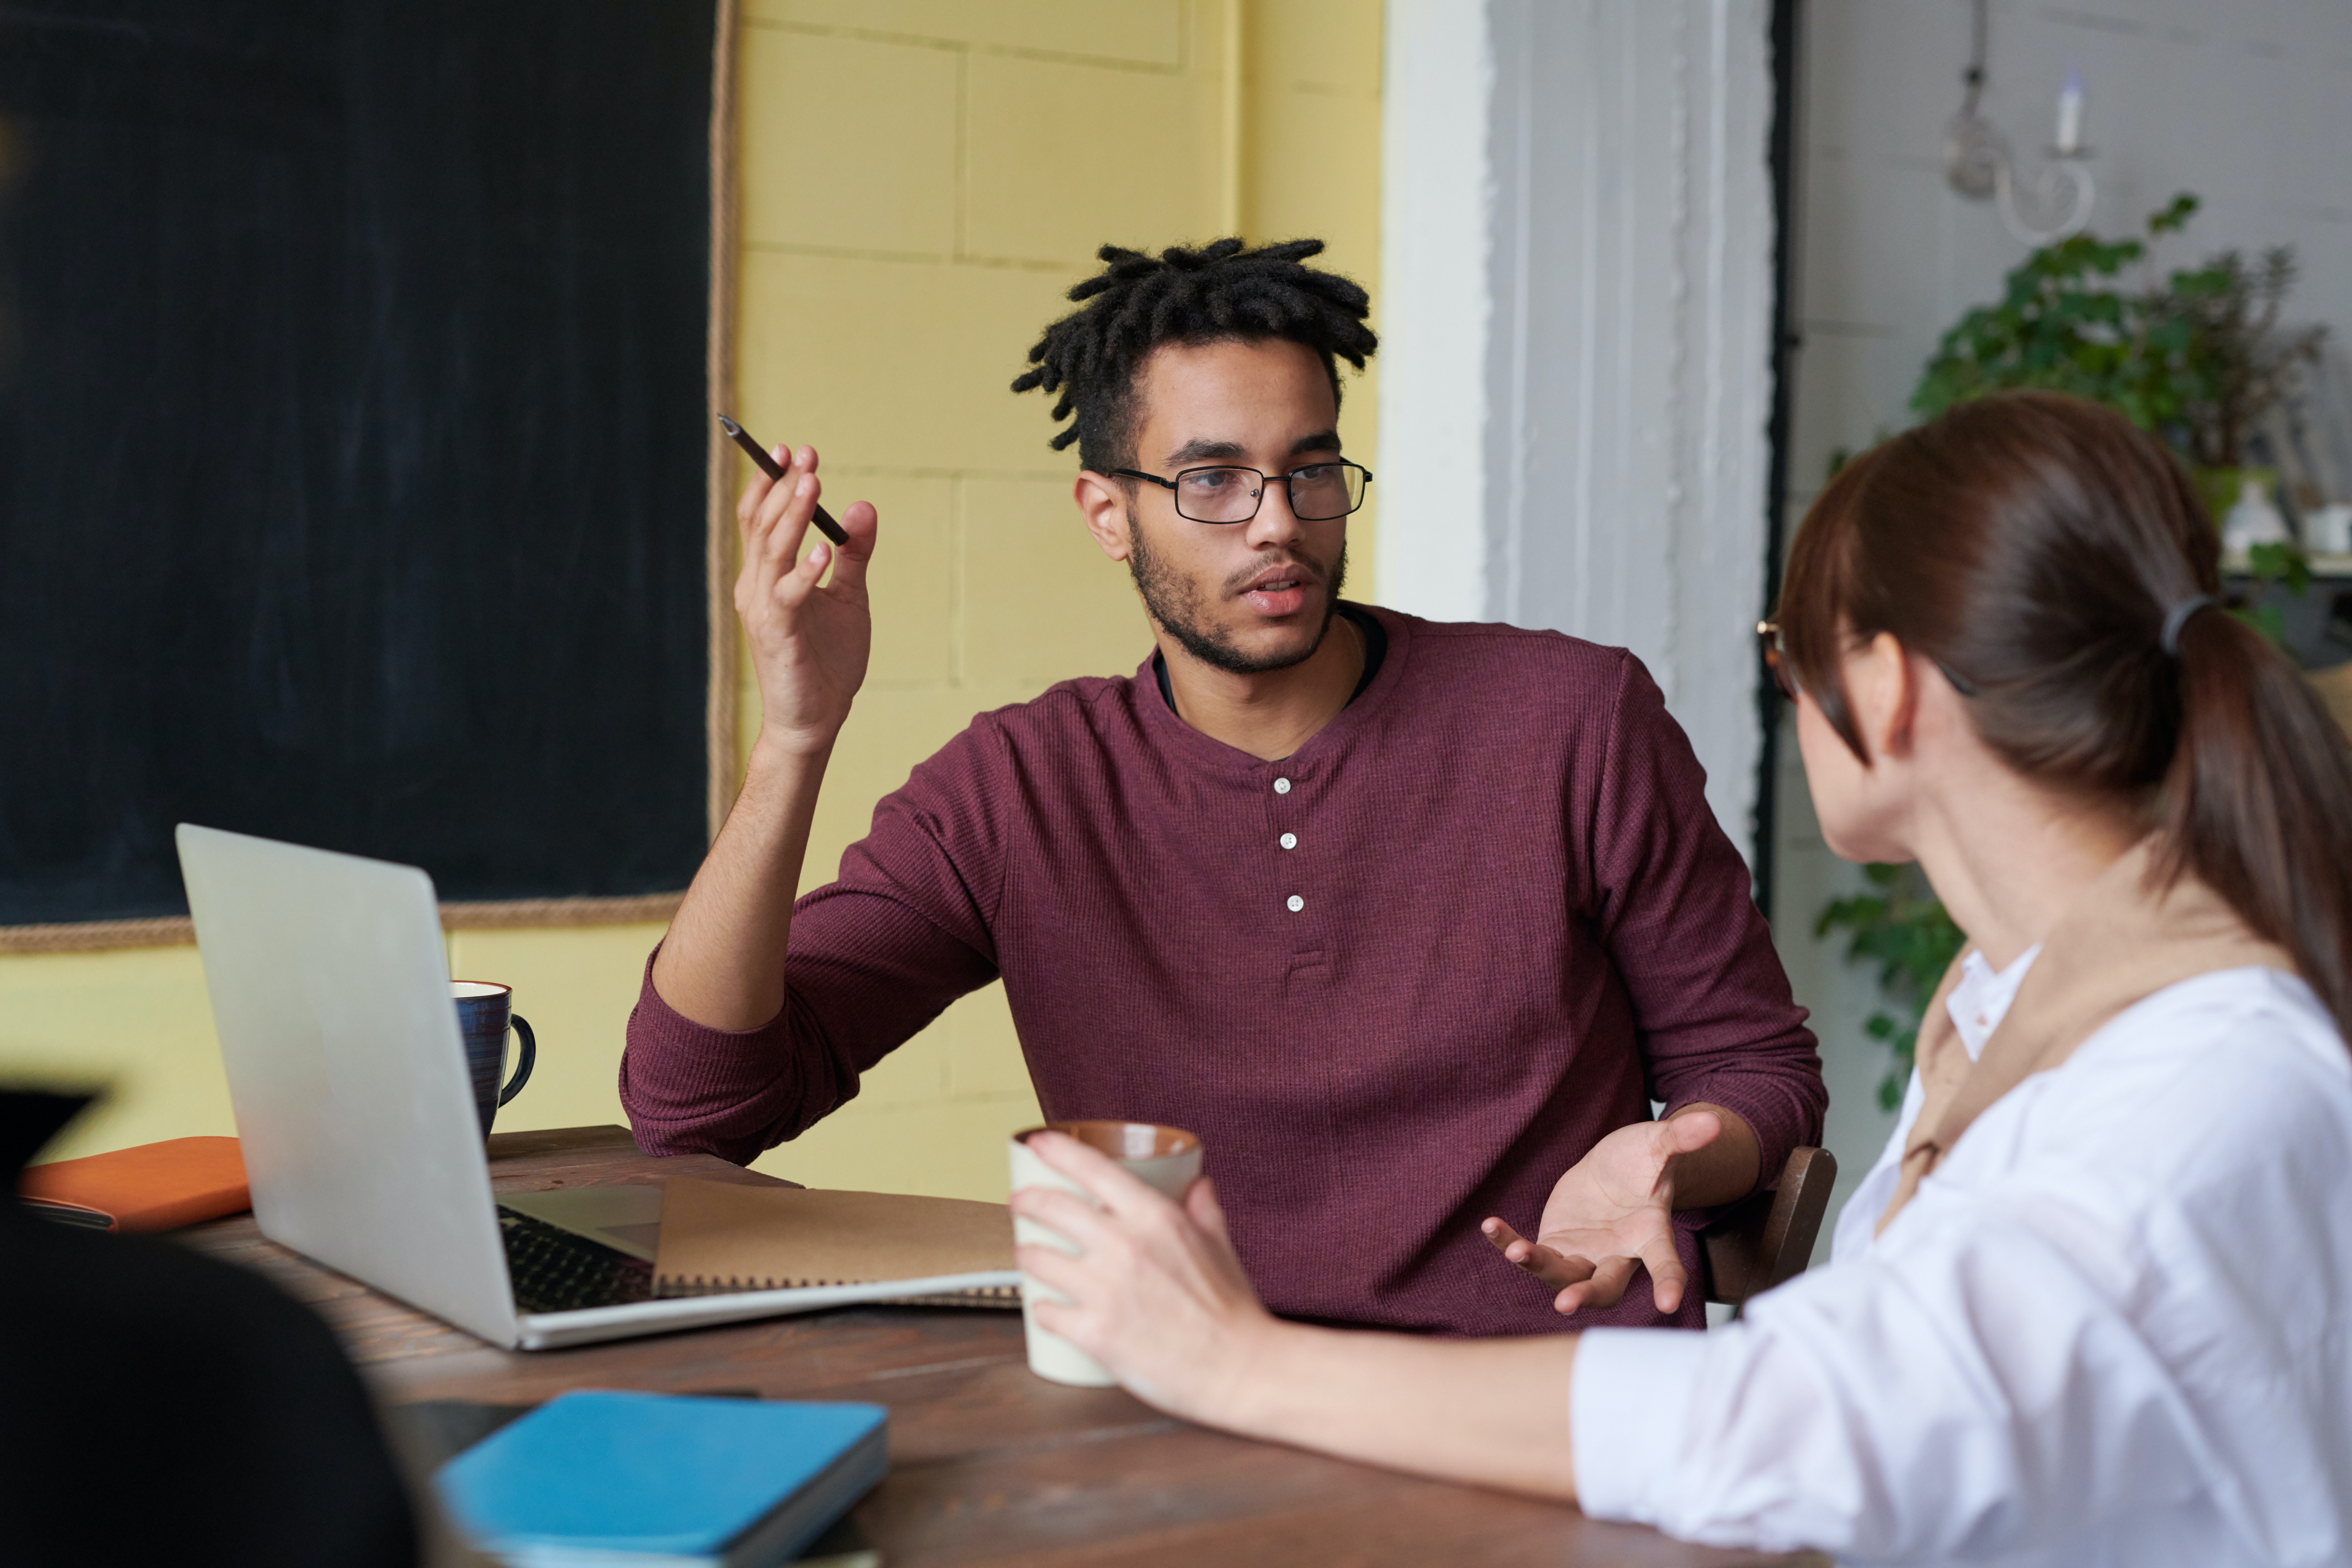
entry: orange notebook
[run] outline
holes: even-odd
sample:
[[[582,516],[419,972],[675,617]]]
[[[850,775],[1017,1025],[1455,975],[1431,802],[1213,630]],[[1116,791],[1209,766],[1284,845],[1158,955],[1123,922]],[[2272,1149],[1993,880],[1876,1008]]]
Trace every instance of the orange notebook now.
[[[172,1140],[26,1168],[19,1181],[19,1195],[34,1203],[102,1214],[114,1222],[105,1228],[131,1231],[165,1230],[249,1209],[250,1197],[237,1139],[208,1135]]]

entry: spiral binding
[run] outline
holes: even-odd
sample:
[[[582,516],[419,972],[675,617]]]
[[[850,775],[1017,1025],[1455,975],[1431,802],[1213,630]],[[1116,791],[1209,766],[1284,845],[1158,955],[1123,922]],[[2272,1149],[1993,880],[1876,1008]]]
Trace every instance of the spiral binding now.
[[[763,1290],[814,1289],[869,1284],[876,1281],[810,1279],[786,1280],[730,1277],[723,1279],[696,1275],[688,1277],[663,1276],[656,1281],[656,1295],[661,1298],[705,1297]],[[873,1304],[980,1307],[1017,1307],[1021,1301],[1018,1286],[989,1286],[946,1293],[886,1299]]]

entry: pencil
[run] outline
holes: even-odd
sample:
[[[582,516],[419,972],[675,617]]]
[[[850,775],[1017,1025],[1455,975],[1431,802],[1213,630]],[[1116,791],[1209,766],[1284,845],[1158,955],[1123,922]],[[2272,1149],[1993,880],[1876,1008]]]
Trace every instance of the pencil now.
[[[726,415],[717,415],[718,421],[728,436],[745,451],[771,480],[782,480],[786,472],[763,447],[739,425]],[[847,543],[846,533],[822,505],[818,504],[814,510],[813,521],[818,531],[836,546]]]

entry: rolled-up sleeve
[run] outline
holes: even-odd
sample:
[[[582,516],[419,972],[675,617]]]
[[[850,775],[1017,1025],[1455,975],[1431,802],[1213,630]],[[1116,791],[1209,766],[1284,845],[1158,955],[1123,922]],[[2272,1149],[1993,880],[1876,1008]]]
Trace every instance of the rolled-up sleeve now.
[[[2134,1272],[2086,1215],[2045,1194],[2030,1205],[1979,1204],[1969,1215],[1906,1214],[1909,1245],[1805,1276],[1751,1301],[1744,1320],[1700,1337],[1646,1331],[1594,1331],[1580,1345],[1570,1404],[1580,1505],[1593,1516],[1641,1521],[1692,1542],[1774,1550],[1819,1549],[1865,1559],[1938,1562],[2050,1544],[2118,1516],[2180,1501],[2201,1488],[2196,1426],[2168,1371],[2107,1286]]]
[[[1653,1493],[1670,1489],[1676,1466],[1684,1462],[1691,1443],[1687,1429],[1709,1346],[1707,1337],[1672,1330],[1597,1329],[1583,1332],[1577,1351],[1570,1399],[1571,1445],[1580,1508],[1593,1517],[1654,1521],[1667,1500]]]

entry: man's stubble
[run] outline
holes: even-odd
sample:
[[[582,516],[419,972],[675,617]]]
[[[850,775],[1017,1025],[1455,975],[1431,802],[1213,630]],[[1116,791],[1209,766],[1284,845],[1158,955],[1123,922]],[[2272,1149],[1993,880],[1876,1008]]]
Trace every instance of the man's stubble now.
[[[1347,559],[1344,541],[1336,564],[1322,575],[1327,590],[1325,615],[1314,638],[1302,651],[1268,657],[1249,656],[1202,617],[1198,585],[1172,573],[1148,550],[1132,508],[1126,513],[1129,547],[1128,562],[1132,578],[1150,615],[1191,655],[1215,668],[1240,675],[1265,673],[1298,665],[1313,656],[1328,632],[1343,584]],[[1293,550],[1290,558],[1319,570],[1321,565],[1304,552]]]

